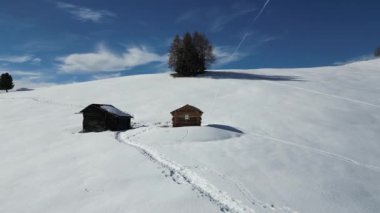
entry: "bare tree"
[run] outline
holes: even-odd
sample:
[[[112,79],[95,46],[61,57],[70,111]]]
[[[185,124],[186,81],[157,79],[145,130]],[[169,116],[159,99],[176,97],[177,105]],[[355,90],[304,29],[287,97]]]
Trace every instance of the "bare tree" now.
[[[193,35],[193,42],[196,49],[198,55],[197,70],[198,73],[202,73],[215,61],[215,57],[213,53],[213,48],[211,44],[204,34],[198,32],[194,32]]]

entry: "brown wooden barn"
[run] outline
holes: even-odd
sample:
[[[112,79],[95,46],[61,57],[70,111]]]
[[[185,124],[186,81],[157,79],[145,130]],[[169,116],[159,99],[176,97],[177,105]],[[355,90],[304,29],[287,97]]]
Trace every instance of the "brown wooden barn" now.
[[[201,110],[193,106],[189,105],[186,105],[182,107],[171,112],[171,113],[173,117],[172,119],[173,127],[190,126],[200,126],[202,118],[201,117],[203,113]]]
[[[126,130],[131,128],[131,120],[132,116],[124,112],[123,112],[111,105],[101,104],[91,104],[79,112],[83,114],[83,132],[97,132],[109,130],[114,131],[121,131]]]

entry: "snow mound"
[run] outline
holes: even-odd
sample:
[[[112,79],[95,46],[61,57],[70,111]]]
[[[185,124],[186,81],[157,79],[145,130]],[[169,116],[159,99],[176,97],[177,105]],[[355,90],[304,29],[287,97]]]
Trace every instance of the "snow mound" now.
[[[201,142],[209,142],[216,141],[225,140],[241,136],[244,133],[232,127],[223,125],[210,125],[206,126],[199,126],[181,127],[171,128],[173,127],[165,128],[153,128],[145,133],[138,136],[135,140],[145,143],[155,143],[153,144],[161,143],[163,144],[172,143]]]

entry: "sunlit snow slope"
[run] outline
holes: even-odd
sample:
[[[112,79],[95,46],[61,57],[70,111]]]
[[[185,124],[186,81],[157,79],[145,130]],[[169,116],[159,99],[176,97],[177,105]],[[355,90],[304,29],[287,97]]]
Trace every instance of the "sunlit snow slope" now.
[[[341,66],[300,69],[217,70],[196,78],[173,78],[168,74],[140,75],[38,89],[34,91],[5,93],[0,94],[0,212],[221,212],[345,212],[378,212],[380,208],[380,59]],[[134,115],[135,129],[126,132],[80,133],[82,122],[82,114],[74,114],[91,103],[111,104]],[[170,128],[170,111],[186,104],[197,106],[204,112],[202,127]]]

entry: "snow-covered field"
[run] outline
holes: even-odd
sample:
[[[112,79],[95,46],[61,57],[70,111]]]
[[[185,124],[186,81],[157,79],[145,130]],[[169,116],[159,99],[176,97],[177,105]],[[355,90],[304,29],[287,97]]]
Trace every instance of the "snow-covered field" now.
[[[172,78],[168,74],[140,75],[45,88],[27,92],[0,93],[0,212],[217,212],[345,212],[380,212],[380,59],[335,67],[292,69],[230,70],[218,71],[196,78]],[[111,104],[135,116],[134,123],[138,128],[125,132],[81,133],[82,115],[76,113],[91,103]],[[171,111],[186,104],[194,105],[204,111],[202,127],[170,128]]]

